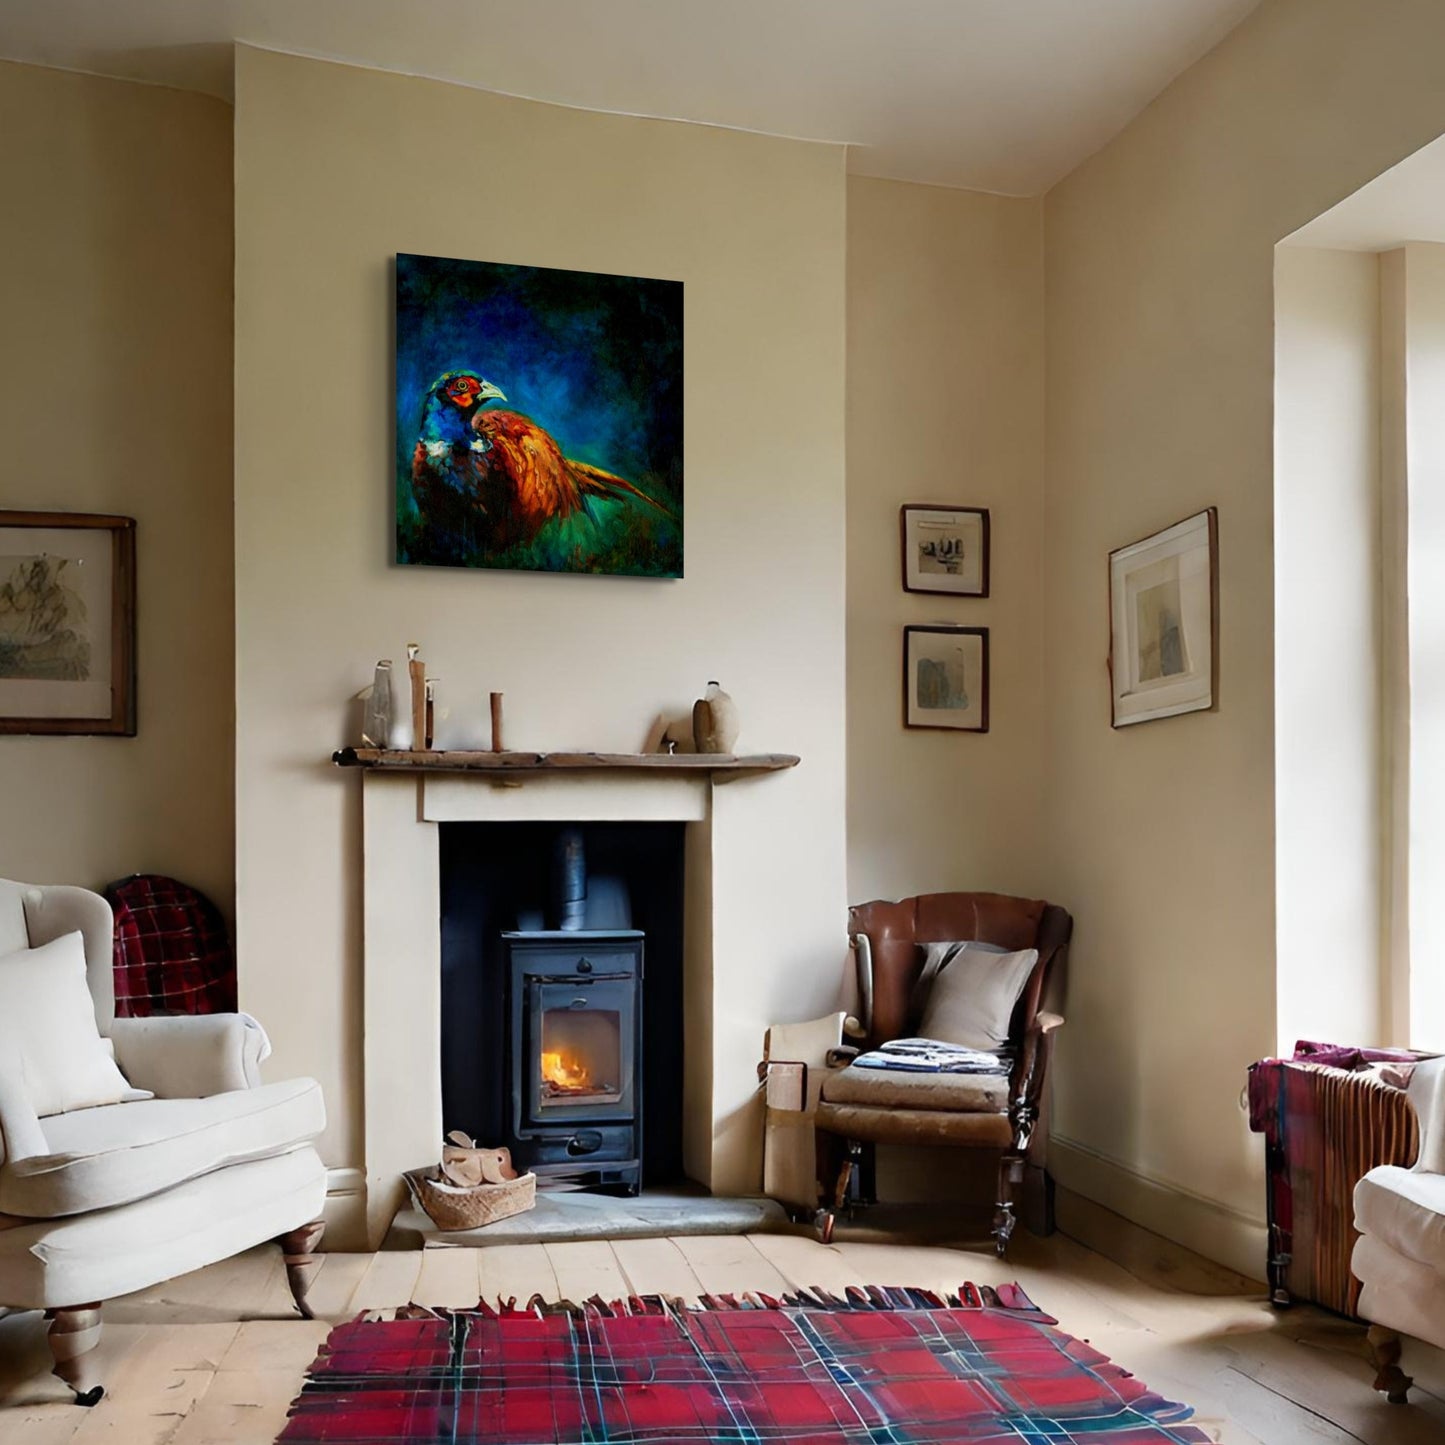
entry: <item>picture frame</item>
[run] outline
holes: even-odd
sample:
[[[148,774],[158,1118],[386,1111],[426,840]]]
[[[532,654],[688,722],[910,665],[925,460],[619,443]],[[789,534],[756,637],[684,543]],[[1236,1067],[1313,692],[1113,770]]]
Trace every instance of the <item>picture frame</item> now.
[[[904,723],[907,728],[987,733],[989,729],[989,628],[936,624],[905,626],[903,645]]]
[[[1218,708],[1218,512],[1213,506],[1109,554],[1110,668],[1113,728]]]
[[[396,565],[679,579],[684,573],[684,281],[400,252],[395,257],[395,490],[391,501]]]
[[[100,514],[0,511],[0,734],[136,735],[136,538],[134,518]]]
[[[988,509],[945,505],[906,504],[900,510],[902,582],[904,592],[966,596],[987,598],[990,586],[990,515]]]

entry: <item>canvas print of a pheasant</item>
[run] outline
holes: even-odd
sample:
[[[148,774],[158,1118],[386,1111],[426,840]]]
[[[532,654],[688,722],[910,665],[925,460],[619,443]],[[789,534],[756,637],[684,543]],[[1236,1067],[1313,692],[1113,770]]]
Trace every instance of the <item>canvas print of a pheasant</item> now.
[[[678,282],[402,254],[397,256],[397,415],[396,558],[402,564],[680,577],[683,569],[682,363],[682,285]]]

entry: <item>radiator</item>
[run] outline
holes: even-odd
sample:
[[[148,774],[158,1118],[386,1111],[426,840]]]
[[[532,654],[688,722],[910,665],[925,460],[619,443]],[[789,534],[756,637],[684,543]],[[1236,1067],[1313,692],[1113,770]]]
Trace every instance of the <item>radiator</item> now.
[[[1251,1125],[1266,1136],[1270,1256],[1267,1264],[1272,1298],[1277,1305],[1306,1300],[1355,1318],[1360,1285],[1350,1273],[1350,1258],[1358,1235],[1353,1226],[1353,1189],[1369,1169],[1386,1164],[1409,1166],[1418,1152],[1417,1119],[1404,1091],[1383,1079],[1377,1068],[1351,1070],[1298,1061],[1268,1060],[1253,1067],[1250,1081]]]

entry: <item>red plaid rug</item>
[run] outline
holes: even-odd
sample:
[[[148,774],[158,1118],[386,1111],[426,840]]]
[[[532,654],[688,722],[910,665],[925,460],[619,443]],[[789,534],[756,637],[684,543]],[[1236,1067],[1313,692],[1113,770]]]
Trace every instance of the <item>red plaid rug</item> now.
[[[910,1289],[852,1289],[844,1299],[818,1292],[786,1297],[708,1297],[696,1308],[654,1298],[605,1304],[487,1308],[455,1313],[409,1310],[387,1322],[363,1318],[335,1328],[317,1358],[280,1441],[291,1442],[436,1442],[553,1445],[787,1441],[794,1445],[942,1445],[942,1441],[1033,1445],[1195,1445],[1208,1437],[1182,1422],[1193,1412],[1163,1400],[1088,1345],[1061,1332],[1016,1286],[965,1287],[956,1298]]]

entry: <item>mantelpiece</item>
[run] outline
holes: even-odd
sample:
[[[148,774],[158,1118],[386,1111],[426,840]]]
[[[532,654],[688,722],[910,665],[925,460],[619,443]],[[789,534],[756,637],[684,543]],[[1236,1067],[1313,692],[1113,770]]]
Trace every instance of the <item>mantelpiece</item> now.
[[[655,775],[708,776],[716,783],[790,769],[799,764],[799,756],[787,754],[727,755],[703,754],[620,754],[585,752],[555,752],[432,750],[402,750],[346,747],[333,754],[332,760],[337,766],[382,771],[442,772],[515,776],[564,772],[616,773],[630,771]]]

